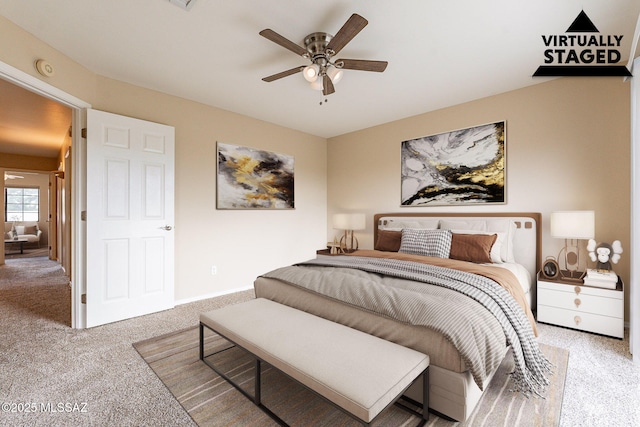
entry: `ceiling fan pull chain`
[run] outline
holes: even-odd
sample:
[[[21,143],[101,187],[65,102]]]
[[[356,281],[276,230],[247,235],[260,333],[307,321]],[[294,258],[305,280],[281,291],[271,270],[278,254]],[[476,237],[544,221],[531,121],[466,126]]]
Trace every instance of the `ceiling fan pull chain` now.
[[[320,93],[320,105],[325,104],[328,102],[329,102],[326,95],[321,92]],[[325,99],[322,99],[323,98]]]

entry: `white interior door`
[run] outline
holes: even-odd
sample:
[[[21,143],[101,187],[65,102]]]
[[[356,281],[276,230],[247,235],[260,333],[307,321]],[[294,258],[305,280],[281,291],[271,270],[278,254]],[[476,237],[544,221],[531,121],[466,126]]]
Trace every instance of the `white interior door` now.
[[[174,131],[173,127],[89,109],[87,113],[87,129],[86,266],[86,326],[90,327],[164,310],[174,307],[174,162]]]

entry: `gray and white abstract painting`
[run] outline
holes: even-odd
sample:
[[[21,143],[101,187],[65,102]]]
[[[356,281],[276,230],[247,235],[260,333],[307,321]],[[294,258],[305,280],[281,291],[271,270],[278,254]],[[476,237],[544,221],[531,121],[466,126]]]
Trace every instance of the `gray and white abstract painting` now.
[[[492,123],[404,141],[401,147],[401,205],[406,206],[505,203],[505,121]]]

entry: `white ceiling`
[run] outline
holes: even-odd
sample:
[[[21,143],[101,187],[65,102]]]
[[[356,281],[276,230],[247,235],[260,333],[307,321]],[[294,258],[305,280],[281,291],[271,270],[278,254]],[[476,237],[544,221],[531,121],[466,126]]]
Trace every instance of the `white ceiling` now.
[[[241,1],[195,0],[190,10],[186,11],[166,0],[28,0],[0,0],[0,14],[97,74],[189,99],[323,137],[330,137],[546,81],[531,75],[544,60],[542,35],[563,33],[583,9],[602,34],[624,35],[621,50],[624,65],[628,59],[640,4],[639,0],[453,0],[354,0],[350,1],[250,0]],[[260,78],[307,63],[304,59],[260,36],[259,31],[268,27],[300,45],[307,34],[318,31],[334,34],[353,12],[362,15],[370,22],[337,56],[342,58],[387,60],[389,65],[383,74],[348,70],[327,103],[320,106],[321,94],[310,89],[301,76],[294,75],[267,84]]]

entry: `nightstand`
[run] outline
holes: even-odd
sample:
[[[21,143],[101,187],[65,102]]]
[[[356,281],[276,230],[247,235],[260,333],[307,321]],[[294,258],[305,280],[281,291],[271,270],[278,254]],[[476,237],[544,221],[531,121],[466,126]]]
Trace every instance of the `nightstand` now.
[[[317,250],[316,253],[318,255],[327,255],[331,256],[344,255],[343,253],[338,253],[332,254],[330,249],[320,249],[322,250]]]
[[[554,280],[546,279],[538,272],[537,283],[537,320],[540,322],[611,336],[622,339],[624,335],[624,296],[622,280],[618,277],[617,289],[609,289],[587,286],[580,283],[564,281],[562,279]]]

